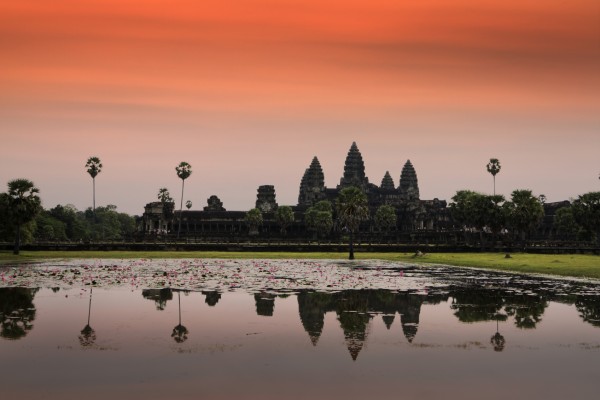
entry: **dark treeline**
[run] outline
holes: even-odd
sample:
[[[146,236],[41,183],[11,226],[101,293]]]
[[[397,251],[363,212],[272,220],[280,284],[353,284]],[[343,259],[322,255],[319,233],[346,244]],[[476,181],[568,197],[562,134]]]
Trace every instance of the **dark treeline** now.
[[[126,240],[131,239],[136,229],[135,218],[125,213],[118,212],[116,206],[111,205],[96,207],[95,214],[91,207],[81,212],[73,205],[58,205],[53,208],[40,210],[33,220],[21,226],[21,242],[26,243],[36,241],[40,242],[49,241],[63,241],[80,242]],[[13,242],[16,234],[14,224],[10,223],[10,218],[0,218],[0,241]],[[8,212],[0,205],[0,216]]]

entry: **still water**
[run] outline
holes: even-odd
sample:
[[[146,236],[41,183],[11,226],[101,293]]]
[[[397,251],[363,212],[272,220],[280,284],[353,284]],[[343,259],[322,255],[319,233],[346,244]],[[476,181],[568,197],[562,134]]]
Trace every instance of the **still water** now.
[[[241,398],[259,399],[284,398],[448,398],[595,398],[600,390],[600,284],[537,278],[434,266],[421,268],[405,264],[368,262],[354,264],[329,262],[188,260],[184,261],[130,261],[99,260],[90,265],[83,261],[0,268],[2,283],[0,287],[0,392],[3,399],[194,398],[218,399]]]

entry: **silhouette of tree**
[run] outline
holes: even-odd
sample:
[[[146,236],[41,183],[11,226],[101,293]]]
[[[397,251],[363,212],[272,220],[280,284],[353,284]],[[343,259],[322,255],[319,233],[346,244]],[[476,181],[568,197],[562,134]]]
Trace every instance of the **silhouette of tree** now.
[[[258,235],[258,227],[262,225],[263,221],[263,217],[261,211],[257,208],[253,208],[247,212],[245,217],[245,221],[249,228],[249,235]]]
[[[178,177],[182,180],[182,189],[181,198],[180,211],[178,229],[177,237],[179,240],[181,228],[182,213],[183,205],[184,187],[184,183],[187,178],[192,174],[192,169],[191,165],[186,162],[182,162],[175,168]]]
[[[157,197],[160,201],[162,203],[173,202],[173,200],[171,197],[168,189],[163,187],[159,189]]]
[[[294,214],[292,208],[286,205],[278,207],[275,215],[277,222],[280,226],[282,235],[287,235],[287,227],[294,222]]]
[[[501,166],[499,160],[495,158],[491,158],[489,162],[486,167],[488,172],[493,176],[494,189],[493,193],[495,196],[495,176],[500,172]]]
[[[375,224],[377,228],[381,231],[387,232],[396,226],[397,221],[396,210],[393,206],[387,205],[381,205],[377,210],[375,216]]]
[[[103,166],[100,159],[97,157],[93,156],[88,158],[85,167],[88,173],[92,177],[93,183],[93,211],[95,215],[95,178],[101,171]]]
[[[343,188],[340,192],[336,202],[338,218],[340,227],[345,228],[349,231],[349,259],[354,260],[353,237],[354,233],[358,231],[361,222],[368,219],[369,213],[367,198],[363,191],[356,187],[352,187]]]
[[[589,231],[595,234],[598,245],[600,245],[600,192],[590,192],[579,196],[573,203],[573,215],[577,223]]]
[[[13,254],[18,255],[20,251],[21,231],[22,226],[34,220],[42,209],[41,205],[41,201],[38,195],[39,189],[30,181],[26,179],[16,179],[8,182],[7,204],[7,208],[9,223],[16,228]]]

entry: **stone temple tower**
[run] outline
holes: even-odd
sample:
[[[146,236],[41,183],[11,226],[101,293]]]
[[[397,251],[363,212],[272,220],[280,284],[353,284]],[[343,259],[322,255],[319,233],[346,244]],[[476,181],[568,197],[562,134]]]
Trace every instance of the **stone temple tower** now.
[[[317,202],[325,198],[324,174],[318,158],[315,155],[308,169],[306,169],[301,181],[298,201],[298,205],[309,207],[313,205]]]
[[[353,142],[346,159],[344,169],[344,175],[341,179],[338,188],[339,189],[350,186],[355,186],[361,188],[366,188],[368,184],[368,179],[365,175],[365,168],[362,156],[355,142]]]
[[[390,174],[387,170],[382,180],[382,182],[380,188],[384,190],[391,191],[395,190],[395,187],[393,179]]]
[[[400,199],[408,201],[419,200],[420,196],[419,192],[417,176],[414,168],[410,160],[407,160],[402,170],[400,180],[399,191]]]

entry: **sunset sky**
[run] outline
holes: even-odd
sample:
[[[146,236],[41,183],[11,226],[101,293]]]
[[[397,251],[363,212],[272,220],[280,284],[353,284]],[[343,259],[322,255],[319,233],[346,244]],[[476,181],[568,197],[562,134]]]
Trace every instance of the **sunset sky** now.
[[[194,203],[193,209],[201,209],[210,195],[217,194],[229,211],[253,208],[258,185],[274,184],[279,204],[296,204],[300,179],[315,155],[322,163],[327,187],[335,187],[343,173],[344,160],[352,141],[358,142],[370,181],[378,185],[388,169],[397,186],[402,166],[409,158],[415,166],[423,199],[449,198],[463,188],[492,193],[492,178],[484,169],[490,157],[499,158],[503,167],[497,178],[497,192],[509,196],[513,189],[528,188],[554,202],[600,189],[600,6],[599,0],[429,0],[411,1],[389,0],[163,0],[0,0],[0,191],[4,191],[9,180],[22,177],[32,180],[40,189],[45,208],[70,203],[83,210],[92,204],[92,183],[83,166],[89,156],[99,156],[105,168],[97,178],[97,205],[116,204],[121,211],[141,215],[145,204],[155,200],[159,187],[168,187],[179,205],[181,185],[173,169],[182,160],[194,167],[183,198]]]

